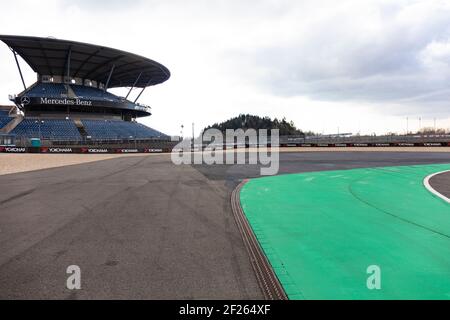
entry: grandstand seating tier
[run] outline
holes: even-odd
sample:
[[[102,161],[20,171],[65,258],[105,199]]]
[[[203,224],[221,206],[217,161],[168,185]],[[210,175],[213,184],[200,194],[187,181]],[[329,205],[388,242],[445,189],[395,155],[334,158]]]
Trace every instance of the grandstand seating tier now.
[[[67,90],[64,84],[60,83],[36,83],[30,90],[29,88],[25,95],[32,97],[60,97],[63,95],[67,94]]]
[[[103,90],[97,88],[80,85],[71,84],[53,83],[37,83],[25,92],[25,95],[32,97],[39,97],[58,98],[67,96],[69,87],[77,97],[82,98],[100,101],[121,102],[122,98]]]
[[[93,100],[104,100],[108,101],[119,102],[121,99],[113,94],[110,93],[96,88],[79,85],[70,85],[71,88],[77,97],[90,99]]]
[[[56,140],[78,140],[82,138],[75,124],[72,120],[67,120],[63,119],[59,120],[51,119],[41,119],[25,118],[11,131],[11,135],[12,134],[29,138],[38,138]]]
[[[131,122],[119,120],[81,120],[87,135],[92,139],[106,140],[123,139],[141,139],[163,137],[167,137],[166,135],[158,131],[136,122]],[[9,133],[28,138],[38,138],[50,140],[83,140],[80,132],[72,119],[49,119],[25,118]],[[13,119],[11,117],[5,116],[0,113],[0,128]]]
[[[92,139],[132,139],[136,138],[140,139],[143,138],[166,137],[166,135],[158,131],[136,122],[130,122],[118,120],[82,120],[85,129]]]
[[[8,116],[8,111],[4,110],[0,110],[0,129],[2,128],[12,120],[12,118]]]

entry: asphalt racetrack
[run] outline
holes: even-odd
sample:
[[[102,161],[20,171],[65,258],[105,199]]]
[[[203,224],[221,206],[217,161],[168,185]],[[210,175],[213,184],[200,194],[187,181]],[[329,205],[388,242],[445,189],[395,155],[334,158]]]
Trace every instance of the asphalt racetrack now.
[[[431,187],[436,190],[442,195],[449,199],[450,199],[450,171],[447,171],[440,173],[432,177],[429,182]]]
[[[28,299],[262,299],[262,295],[231,211],[230,195],[241,179],[260,176],[257,165],[173,165],[169,155],[120,158],[70,166],[0,176],[0,299]],[[450,153],[372,152],[309,152],[305,153],[284,153],[280,155],[280,174],[288,173],[404,165],[450,163]],[[73,291],[66,289],[66,267],[77,264],[81,269],[82,289]]]

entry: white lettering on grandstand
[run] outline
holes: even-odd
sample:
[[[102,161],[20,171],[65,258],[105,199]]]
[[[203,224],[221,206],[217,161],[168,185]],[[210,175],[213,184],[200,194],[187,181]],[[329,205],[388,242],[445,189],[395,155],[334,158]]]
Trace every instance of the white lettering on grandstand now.
[[[46,98],[40,98],[40,103],[42,104],[55,105],[73,105],[90,106],[92,105],[92,101],[88,100],[82,100],[78,98],[74,99],[70,99],[66,98],[62,99]]]
[[[49,148],[49,152],[54,153],[70,153],[72,152],[72,148]]]
[[[124,153],[135,153],[140,152],[136,149],[121,149],[121,152]]]

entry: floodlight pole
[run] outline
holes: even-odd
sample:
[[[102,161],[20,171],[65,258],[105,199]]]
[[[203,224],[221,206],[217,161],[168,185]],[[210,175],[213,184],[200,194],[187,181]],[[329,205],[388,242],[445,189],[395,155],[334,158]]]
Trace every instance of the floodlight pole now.
[[[136,85],[140,78],[142,74],[142,72],[140,72],[134,83],[127,94],[125,98],[126,99],[127,99],[132,90]]]
[[[113,64],[111,69],[106,83],[104,88],[104,92],[106,92],[107,89],[112,75],[115,68],[115,64]]]
[[[70,67],[71,57],[71,53],[72,51],[70,46],[67,54],[66,65],[67,70],[66,68],[66,76],[69,80],[69,82],[71,82],[70,79]]]
[[[406,135],[408,135],[409,131],[409,119],[410,118],[406,117]]]
[[[192,124],[192,152],[194,151],[195,147],[195,142],[194,127],[194,121]]]
[[[16,64],[18,68],[22,83],[23,85],[25,91],[26,89],[26,87],[22,72],[20,66],[20,65],[17,58],[17,53],[11,48],[10,48],[13,53],[15,60]]]

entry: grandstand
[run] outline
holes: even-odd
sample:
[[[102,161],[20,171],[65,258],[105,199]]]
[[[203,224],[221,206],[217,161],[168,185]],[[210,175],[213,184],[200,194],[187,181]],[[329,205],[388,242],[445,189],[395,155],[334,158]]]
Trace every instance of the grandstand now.
[[[138,118],[150,116],[152,111],[149,106],[138,103],[138,99],[147,87],[162,83],[170,77],[170,72],[166,67],[150,59],[127,52],[97,45],[51,38],[0,35],[0,39],[9,47],[13,54],[23,85],[23,91],[9,96],[14,105],[0,107],[0,134],[14,137],[19,145],[28,146],[32,140],[39,139],[45,146],[58,145],[76,145],[109,144],[120,145],[122,141],[139,140],[139,144],[169,141],[171,137],[137,122]],[[37,73],[37,81],[26,87],[17,55],[21,57]],[[120,97],[108,91],[109,88],[128,87],[127,97]],[[133,89],[141,90],[134,100],[129,99]]]
[[[0,108],[0,129],[2,128],[11,121],[11,117],[9,117],[8,112],[7,110],[1,110]]]

